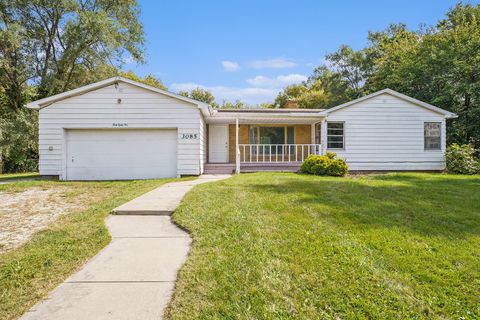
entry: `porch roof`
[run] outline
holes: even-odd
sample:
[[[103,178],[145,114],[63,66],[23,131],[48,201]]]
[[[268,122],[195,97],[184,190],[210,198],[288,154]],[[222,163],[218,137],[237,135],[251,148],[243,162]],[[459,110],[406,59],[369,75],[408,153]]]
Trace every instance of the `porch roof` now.
[[[251,109],[215,109],[207,119],[207,123],[214,123],[233,124],[238,118],[239,123],[246,124],[279,123],[290,124],[309,124],[321,121],[324,117],[321,113],[325,109],[265,109],[253,108]]]

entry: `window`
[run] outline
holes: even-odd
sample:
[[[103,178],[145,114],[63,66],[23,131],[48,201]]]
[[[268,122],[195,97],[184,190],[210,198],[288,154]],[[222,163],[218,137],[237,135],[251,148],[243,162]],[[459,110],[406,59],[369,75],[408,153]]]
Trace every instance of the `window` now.
[[[287,127],[287,144],[292,144],[296,143],[294,141],[294,127]]]
[[[272,154],[284,152],[285,147],[284,144],[294,144],[295,134],[294,127],[286,126],[279,127],[267,126],[250,126],[250,144],[271,145],[279,145],[265,148],[265,154]],[[257,154],[257,148],[252,149],[252,154]],[[261,153],[263,149],[258,149]]]
[[[424,149],[427,150],[440,150],[441,148],[441,123],[439,122],[425,122],[424,125]]]
[[[294,144],[294,127],[273,127],[267,126],[263,127],[257,126],[250,126],[250,144]]]
[[[327,148],[332,149],[344,149],[344,123],[342,122],[328,122],[327,125]]]
[[[321,124],[320,122],[315,124],[315,144],[321,144]]]

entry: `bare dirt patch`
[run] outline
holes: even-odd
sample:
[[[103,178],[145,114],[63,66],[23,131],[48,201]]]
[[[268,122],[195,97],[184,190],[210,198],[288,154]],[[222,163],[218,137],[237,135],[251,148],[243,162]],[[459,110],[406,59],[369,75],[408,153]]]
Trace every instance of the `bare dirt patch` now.
[[[86,192],[79,192],[72,196],[72,190],[66,187],[44,189],[36,187],[32,187],[23,191],[17,192],[0,192],[0,253],[12,250],[25,242],[33,235],[37,232],[45,228],[61,216],[67,214],[79,211],[86,208],[91,201],[91,195]]]

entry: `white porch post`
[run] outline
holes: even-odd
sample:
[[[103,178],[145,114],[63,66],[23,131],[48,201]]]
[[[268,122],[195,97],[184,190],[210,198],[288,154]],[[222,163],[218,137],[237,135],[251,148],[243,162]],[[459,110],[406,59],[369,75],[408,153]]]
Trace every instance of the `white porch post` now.
[[[235,148],[235,160],[236,162],[235,173],[240,173],[240,157],[239,138],[239,120],[240,119],[236,118],[236,128],[235,135],[236,133],[235,140],[236,141]]]
[[[327,121],[325,117],[321,122],[321,153],[323,156],[326,152],[327,146]]]

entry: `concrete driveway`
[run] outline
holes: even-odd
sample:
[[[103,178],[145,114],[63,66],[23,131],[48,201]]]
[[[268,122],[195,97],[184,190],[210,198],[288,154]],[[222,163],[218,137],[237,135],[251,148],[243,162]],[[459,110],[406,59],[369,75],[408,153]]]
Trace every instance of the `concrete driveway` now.
[[[198,184],[224,179],[230,176],[203,176],[197,180],[169,183],[133,200],[117,211],[129,215],[115,215],[107,217],[106,224],[112,236],[112,241],[80,270],[51,292],[47,298],[34,306],[21,319],[77,320],[92,319],[100,320],[107,319],[161,319],[165,308],[172,295],[177,274],[190,249],[191,239],[187,233],[172,223],[167,213],[172,213],[172,203],[178,204],[186,192]],[[157,212],[147,216],[147,208]],[[134,215],[137,209],[140,215]],[[147,200],[142,202],[142,197]]]

